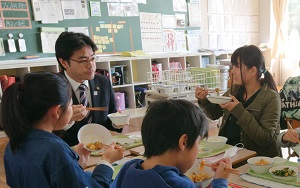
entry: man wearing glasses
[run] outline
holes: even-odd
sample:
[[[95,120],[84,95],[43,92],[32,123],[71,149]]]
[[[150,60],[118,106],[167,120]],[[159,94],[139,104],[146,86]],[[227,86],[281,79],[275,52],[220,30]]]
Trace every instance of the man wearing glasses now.
[[[58,134],[71,146],[78,144],[77,134],[79,129],[84,125],[90,123],[98,123],[110,130],[121,132],[123,129],[116,129],[112,124],[107,115],[116,112],[116,107],[114,95],[110,80],[106,76],[95,74],[96,66],[96,59],[95,52],[97,47],[93,41],[87,36],[81,33],[63,32],[58,38],[55,45],[56,57],[59,64],[62,70],[60,73],[69,81],[73,91],[72,100],[73,98],[73,115],[70,124],[70,128]],[[108,111],[90,111],[86,110],[86,107],[107,107]]]

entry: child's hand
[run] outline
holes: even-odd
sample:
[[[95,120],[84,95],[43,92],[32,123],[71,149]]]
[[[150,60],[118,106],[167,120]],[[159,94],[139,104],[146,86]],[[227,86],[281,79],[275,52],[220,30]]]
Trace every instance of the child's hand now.
[[[118,150],[118,145],[117,147],[114,141],[104,152],[102,158],[104,160],[105,160],[111,164],[116,161],[122,159],[124,156],[124,151],[119,148]]]
[[[230,174],[231,173],[225,172],[224,168],[226,167],[228,168],[232,168],[231,158],[230,160],[230,158],[224,158],[214,163],[212,163],[212,169],[215,173],[214,177],[215,179],[220,178],[228,179]]]
[[[78,143],[80,144],[76,145],[74,151],[78,154],[79,158],[79,161],[78,162],[81,167],[84,168],[86,167],[89,160],[89,157],[91,152],[89,151],[85,148],[84,149],[84,144],[82,143]]]
[[[230,102],[228,102],[224,104],[220,104],[221,109],[222,108],[225,108],[229,110],[230,111],[232,111],[234,107],[240,103],[236,98],[237,97],[233,97],[235,96],[229,94],[229,97],[233,98],[232,99],[232,101]]]

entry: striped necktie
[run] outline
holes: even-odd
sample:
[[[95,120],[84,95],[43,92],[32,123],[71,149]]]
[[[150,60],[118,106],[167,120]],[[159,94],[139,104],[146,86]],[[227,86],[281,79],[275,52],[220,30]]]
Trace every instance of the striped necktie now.
[[[89,107],[89,103],[86,96],[86,90],[87,86],[84,84],[80,84],[80,86],[78,88],[80,92],[79,99],[80,97],[80,104],[85,105],[83,106]],[[82,120],[85,124],[93,122],[92,121],[92,114],[90,110],[86,115],[84,119]]]

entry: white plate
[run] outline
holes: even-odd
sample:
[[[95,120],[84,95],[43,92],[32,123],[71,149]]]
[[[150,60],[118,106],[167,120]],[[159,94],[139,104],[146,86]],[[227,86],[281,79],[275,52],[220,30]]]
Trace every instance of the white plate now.
[[[121,145],[129,145],[134,143],[134,140],[129,138],[117,138],[113,139],[115,142]]]
[[[273,178],[287,181],[291,181],[295,179],[297,175],[296,176],[297,170],[297,168],[292,166],[274,166],[276,167],[271,167],[269,170],[269,172],[272,176]],[[295,175],[293,176],[289,176],[285,177],[283,176],[279,176],[272,173],[272,172],[276,170],[281,170],[285,168],[289,168],[289,170],[293,170],[295,173]]]
[[[229,102],[233,100],[229,97],[221,96],[215,96],[207,95],[207,99],[212,103],[217,104],[224,104]]]
[[[98,142],[99,142],[106,145],[110,145],[112,141],[111,133],[110,133],[108,129],[103,126],[99,124],[87,124],[85,125],[79,129],[77,137],[78,137],[79,142],[84,144],[84,146],[85,146],[91,143]],[[94,151],[96,150],[91,150]]]

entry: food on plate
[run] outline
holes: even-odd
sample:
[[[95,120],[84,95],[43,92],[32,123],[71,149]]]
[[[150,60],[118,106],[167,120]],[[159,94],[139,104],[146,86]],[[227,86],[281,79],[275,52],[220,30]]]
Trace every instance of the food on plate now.
[[[290,169],[287,167],[285,168],[284,168],[280,170],[278,170],[272,171],[273,174],[278,176],[285,177],[292,176],[296,176],[296,172],[292,169]]]
[[[104,148],[104,145],[100,142],[95,142],[93,143],[87,144],[86,147],[87,148],[90,150],[100,150]]]
[[[203,159],[200,163],[199,170],[202,171],[203,170],[205,165],[205,161]]]
[[[265,159],[261,159],[253,164],[258,165],[268,165],[269,164],[268,161],[264,160]]]
[[[208,175],[208,174],[200,172],[199,174],[194,173],[188,177],[194,182],[201,182],[210,178],[212,177]]]
[[[189,176],[190,179],[194,182],[201,182],[210,178],[212,177],[207,174],[200,171],[203,171],[205,164],[205,160],[202,160],[200,163],[199,169],[200,173],[198,174],[197,174],[193,172],[192,175]]]

